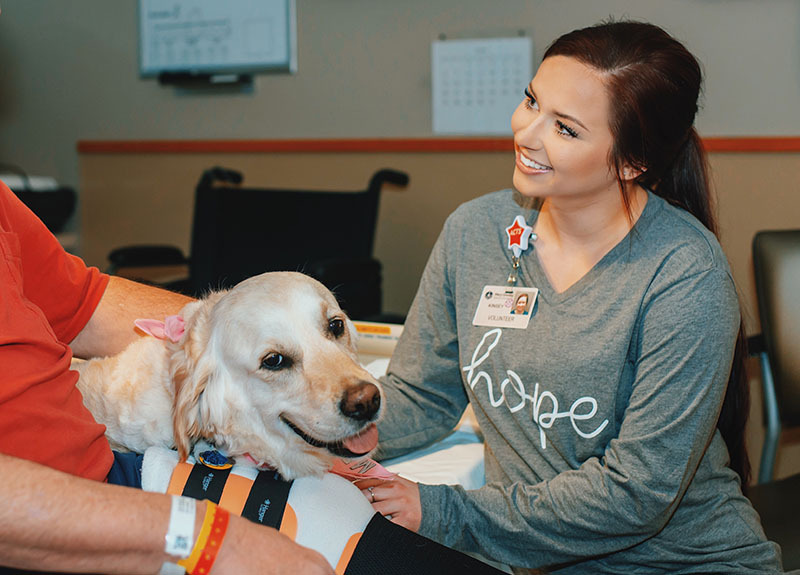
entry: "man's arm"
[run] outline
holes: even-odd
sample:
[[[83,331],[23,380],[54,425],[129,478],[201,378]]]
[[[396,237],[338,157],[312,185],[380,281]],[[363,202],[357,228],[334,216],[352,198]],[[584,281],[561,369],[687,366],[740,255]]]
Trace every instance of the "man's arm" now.
[[[157,574],[163,562],[173,559],[163,551],[171,506],[170,496],[95,482],[66,474],[31,462],[0,454],[0,483],[3,487],[4,504],[0,506],[0,560],[4,566],[40,571],[145,574]],[[321,555],[297,545],[277,531],[231,515],[228,531],[213,569],[213,575],[258,573],[276,575],[292,574],[333,575],[333,571]],[[196,501],[195,538],[199,532],[205,513],[205,502]]]
[[[88,323],[70,344],[75,356],[81,358],[115,355],[138,337],[134,327],[134,320],[141,318],[163,319],[167,316],[176,314],[193,299],[186,296],[155,287],[135,282],[112,275],[102,298]]]

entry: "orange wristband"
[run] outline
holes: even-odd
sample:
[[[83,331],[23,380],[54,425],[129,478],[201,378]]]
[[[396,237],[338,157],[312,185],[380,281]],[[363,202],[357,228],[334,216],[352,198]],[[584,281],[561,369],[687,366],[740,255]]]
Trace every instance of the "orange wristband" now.
[[[205,517],[198,536],[190,556],[185,559],[180,560],[177,564],[184,568],[189,575],[207,575],[212,567],[226,532],[229,520],[229,513],[210,501],[206,501],[207,507]]]
[[[218,507],[216,511],[208,538],[205,546],[202,550],[199,558],[194,568],[189,575],[207,575],[210,571],[215,561],[227,529],[230,515],[228,511]]]

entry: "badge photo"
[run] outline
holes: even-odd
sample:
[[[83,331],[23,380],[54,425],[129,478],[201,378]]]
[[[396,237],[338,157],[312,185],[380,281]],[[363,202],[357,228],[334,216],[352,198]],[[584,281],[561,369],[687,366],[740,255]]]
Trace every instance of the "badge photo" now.
[[[505,327],[513,329],[526,329],[530,320],[538,292],[538,288],[531,288],[487,285],[483,289],[472,323],[476,326],[493,327]]]

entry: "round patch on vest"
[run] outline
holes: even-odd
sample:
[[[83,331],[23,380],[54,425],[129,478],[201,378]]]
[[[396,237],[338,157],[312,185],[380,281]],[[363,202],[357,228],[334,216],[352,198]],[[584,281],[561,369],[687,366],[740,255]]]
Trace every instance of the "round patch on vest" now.
[[[197,457],[199,462],[208,467],[215,469],[228,469],[234,466],[234,460],[225,456],[221,453],[215,450],[210,450],[200,453]]]

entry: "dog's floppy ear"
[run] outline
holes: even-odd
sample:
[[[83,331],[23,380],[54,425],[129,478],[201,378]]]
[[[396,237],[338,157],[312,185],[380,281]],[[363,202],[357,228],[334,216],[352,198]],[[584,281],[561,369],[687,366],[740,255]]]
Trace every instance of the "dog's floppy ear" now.
[[[200,398],[213,374],[213,362],[206,351],[211,333],[210,312],[223,293],[215,291],[204,299],[187,305],[183,311],[186,328],[183,338],[174,345],[170,363],[171,378],[174,386],[173,425],[173,433],[175,446],[178,451],[180,461],[185,461],[191,451],[194,441],[202,435],[200,425],[199,404]]]

